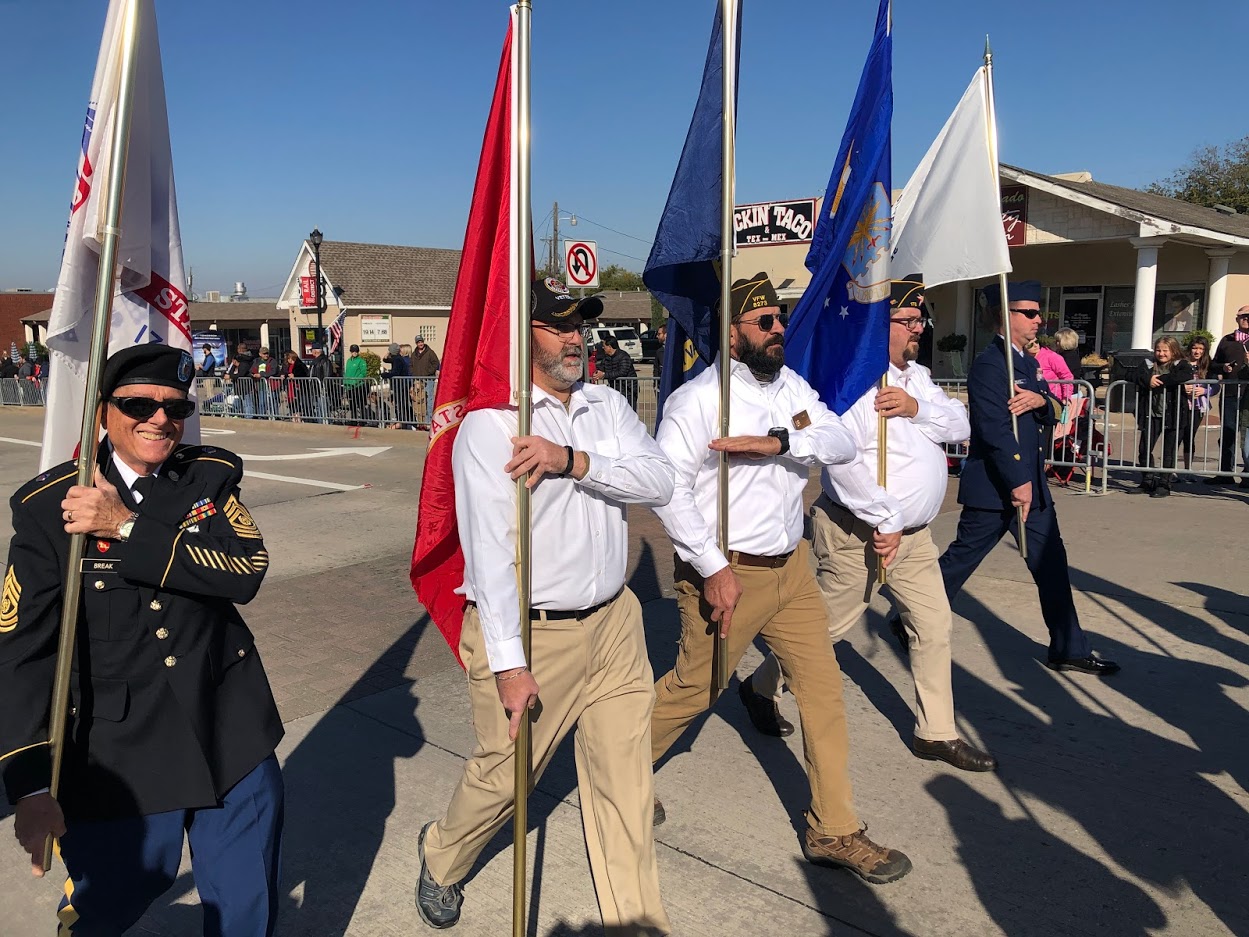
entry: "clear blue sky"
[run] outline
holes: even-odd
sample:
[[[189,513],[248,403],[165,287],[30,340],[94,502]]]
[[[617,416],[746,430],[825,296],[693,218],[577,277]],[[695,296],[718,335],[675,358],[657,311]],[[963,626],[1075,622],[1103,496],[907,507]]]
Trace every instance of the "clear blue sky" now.
[[[275,295],[291,267],[300,239],[316,225],[331,239],[459,248],[507,15],[505,0],[301,0],[157,0],[186,261],[195,271],[197,292],[246,280],[252,295]],[[1249,5],[1242,0],[1047,0],[895,0],[894,184],[901,187],[955,104],[980,61],[985,33],[993,41],[1003,160],[1045,172],[1089,170],[1100,180],[1135,187],[1166,175],[1203,143],[1221,144],[1248,134],[1244,38],[1249,32]],[[535,222],[543,235],[552,200],[582,217],[649,242],[666,196],[692,108],[715,5],[714,0],[535,0],[533,89]],[[106,0],[0,0],[0,88],[0,288],[48,288],[55,284],[79,138],[106,7]],[[823,192],[867,49],[877,0],[744,0],[738,154],[738,202],[808,196]],[[587,223],[574,233],[599,240],[604,260],[640,269],[649,246]]]

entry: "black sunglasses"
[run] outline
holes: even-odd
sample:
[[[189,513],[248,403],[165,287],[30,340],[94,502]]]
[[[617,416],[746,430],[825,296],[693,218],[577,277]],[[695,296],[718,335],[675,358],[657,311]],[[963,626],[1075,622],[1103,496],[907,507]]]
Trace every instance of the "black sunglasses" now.
[[[195,412],[196,406],[194,401],[187,399],[158,400],[153,398],[134,396],[136,397],[111,397],[108,401],[127,417],[137,420],[148,420],[159,410],[163,409],[168,418],[174,420],[184,420]]]
[[[1036,319],[1042,316],[1042,312],[1038,309],[1034,310],[1010,309],[1009,311],[1013,313],[1022,315],[1030,319]]]
[[[787,328],[790,318],[790,314],[786,312],[776,314],[763,314],[753,319],[738,319],[738,325],[752,323],[757,324],[760,330],[764,332],[771,332],[775,321],[779,321],[782,328]]]

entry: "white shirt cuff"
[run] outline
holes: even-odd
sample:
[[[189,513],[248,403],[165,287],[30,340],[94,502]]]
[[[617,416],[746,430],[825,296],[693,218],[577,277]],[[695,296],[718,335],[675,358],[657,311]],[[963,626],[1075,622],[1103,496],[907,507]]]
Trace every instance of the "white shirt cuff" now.
[[[486,642],[486,652],[491,671],[496,673],[526,666],[527,664],[524,653],[522,638],[518,635],[495,643]]]
[[[926,423],[931,420],[933,413],[933,407],[926,401],[916,398],[917,412],[915,416],[911,418],[913,423],[920,424]]]
[[[714,547],[700,555],[691,559],[690,564],[705,580],[729,565],[728,561],[718,548]]]

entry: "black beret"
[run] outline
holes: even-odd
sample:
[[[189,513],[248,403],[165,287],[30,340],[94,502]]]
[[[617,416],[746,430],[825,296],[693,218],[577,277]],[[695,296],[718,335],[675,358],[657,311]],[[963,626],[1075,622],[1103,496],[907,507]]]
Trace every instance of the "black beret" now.
[[[194,363],[190,352],[159,343],[149,343],[126,348],[113,354],[106,362],[100,385],[101,397],[106,399],[112,396],[116,389],[127,385],[144,384],[175,388],[185,392],[189,391],[194,375]]]
[[[762,272],[750,278],[737,280],[732,284],[731,295],[732,317],[736,318],[758,309],[770,307],[779,307],[780,303],[775,290],[767,274]]]
[[[923,296],[925,289],[921,274],[911,274],[900,279],[892,280],[891,288],[890,307],[896,309],[903,309],[912,308],[919,309],[923,307]]]
[[[1008,286],[1008,302],[1019,302],[1024,301],[1041,303],[1042,286],[1039,280],[1027,280],[1025,281],[1009,281]],[[1001,309],[1001,292],[999,283],[994,282],[982,288],[989,308]]]

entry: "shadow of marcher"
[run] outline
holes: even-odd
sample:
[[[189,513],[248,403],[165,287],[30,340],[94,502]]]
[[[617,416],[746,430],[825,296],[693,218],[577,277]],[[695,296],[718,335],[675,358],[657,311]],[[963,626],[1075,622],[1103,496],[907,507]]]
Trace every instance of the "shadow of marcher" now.
[[[1027,818],[1009,819],[999,806],[958,777],[943,774],[927,782],[926,790],[946,811],[957,842],[957,856],[973,884],[981,904],[1003,932],[1014,937],[1048,937],[1054,933],[1098,931],[1124,937],[1145,937],[1167,924],[1167,915],[1147,893],[1042,827],[1021,803]],[[1021,881],[1034,882],[1034,887],[1020,890]]]
[[[414,711],[409,725],[378,724],[377,731],[362,731],[358,722],[341,704],[377,692],[365,673],[292,751],[285,761],[286,809],[283,867],[283,892],[302,891],[302,896],[284,908],[277,924],[280,934],[313,937],[337,937],[346,933],[372,870],[383,840],[387,820],[395,806],[397,762],[413,758],[424,744],[422,728],[414,710],[420,700],[413,698]],[[378,658],[401,670],[405,667],[404,651],[409,658],[430,619],[424,614]],[[412,899],[409,892],[403,896],[405,903]]]

